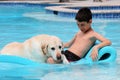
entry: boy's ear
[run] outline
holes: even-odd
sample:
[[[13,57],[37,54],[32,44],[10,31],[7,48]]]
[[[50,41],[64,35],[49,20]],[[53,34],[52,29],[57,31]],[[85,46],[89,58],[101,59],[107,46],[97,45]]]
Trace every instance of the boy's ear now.
[[[92,19],[90,19],[89,22],[92,23]]]

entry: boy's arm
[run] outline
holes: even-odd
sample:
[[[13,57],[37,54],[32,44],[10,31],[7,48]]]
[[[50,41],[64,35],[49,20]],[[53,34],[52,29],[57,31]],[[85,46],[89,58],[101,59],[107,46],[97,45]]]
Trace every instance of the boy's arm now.
[[[96,47],[99,49],[105,46],[111,45],[111,41],[101,35],[97,33],[95,33],[95,35],[96,39],[100,41],[101,43],[95,46]]]
[[[47,58],[46,63],[53,64],[55,64],[55,62],[52,57],[48,57],[50,58]]]
[[[92,59],[95,60],[97,59],[98,55],[98,50],[103,47],[106,46],[111,45],[111,41],[107,39],[101,35],[97,33],[95,33],[95,36],[96,40],[100,40],[98,41],[102,42],[97,45],[95,45],[91,54]]]

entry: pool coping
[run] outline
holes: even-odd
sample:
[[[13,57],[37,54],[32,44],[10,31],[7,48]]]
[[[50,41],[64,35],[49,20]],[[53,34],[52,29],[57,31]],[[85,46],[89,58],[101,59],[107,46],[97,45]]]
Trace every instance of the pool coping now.
[[[117,2],[113,1],[99,2],[84,1],[74,1],[62,3],[59,3],[53,0],[50,1],[48,0],[45,1],[43,0],[39,1],[0,1],[0,3],[12,3],[10,2],[15,3],[29,3],[38,4],[45,3],[57,5],[59,6],[51,6],[45,7],[45,9],[51,11],[55,11],[67,13],[77,13],[78,11],[79,10],[73,9],[68,8],[71,7],[84,7],[99,6],[120,6],[120,1]],[[120,10],[92,10],[92,13],[120,13]]]
[[[112,1],[108,2],[103,2],[105,3],[97,2],[86,2],[88,1],[84,2],[86,1],[82,2],[81,0],[81,3],[67,3],[65,4],[64,2],[64,6],[61,2],[61,5],[62,6],[51,6],[44,8],[47,10],[56,11],[60,12],[73,13],[77,13],[78,11],[78,10],[67,8],[70,7],[72,8],[73,7],[90,7],[94,6],[92,7],[96,6],[100,7],[101,6],[120,6],[120,4],[117,2],[110,2]],[[92,13],[120,13],[120,10],[92,10]],[[54,3],[56,4],[60,4],[60,3]]]
[[[62,13],[62,15],[66,15],[66,13],[68,17],[68,14],[73,15],[74,15],[79,11],[75,9],[70,9],[73,7],[90,7],[94,6],[92,7],[96,6],[100,7],[101,6],[120,6],[120,1],[113,1],[99,2],[84,1],[79,1],[75,2],[77,1],[70,2],[60,3],[50,0],[52,1],[46,1],[43,0],[39,1],[0,1],[0,3],[23,3],[38,4],[43,4],[41,3],[45,4],[44,3],[50,4],[53,6],[45,6],[46,11],[52,13],[52,14],[56,14],[56,16],[59,12],[60,16]],[[112,9],[114,10],[91,10],[93,14],[107,14],[105,13],[109,14],[111,13],[114,14],[113,13],[119,17],[120,19],[120,10],[119,9],[117,10]],[[113,16],[115,15],[111,15]]]

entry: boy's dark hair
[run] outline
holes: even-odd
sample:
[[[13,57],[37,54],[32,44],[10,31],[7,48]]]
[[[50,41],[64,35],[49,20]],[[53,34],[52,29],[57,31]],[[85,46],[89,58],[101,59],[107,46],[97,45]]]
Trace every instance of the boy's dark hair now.
[[[90,19],[92,19],[92,14],[90,9],[86,7],[82,8],[81,8],[76,15],[75,19],[79,21],[79,22],[86,21],[84,22],[89,22]]]

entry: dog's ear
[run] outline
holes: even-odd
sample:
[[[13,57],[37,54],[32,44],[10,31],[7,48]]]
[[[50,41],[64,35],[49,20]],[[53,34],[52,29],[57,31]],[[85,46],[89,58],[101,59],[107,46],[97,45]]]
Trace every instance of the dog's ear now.
[[[46,55],[48,51],[48,45],[43,45],[41,48],[44,55]]]

